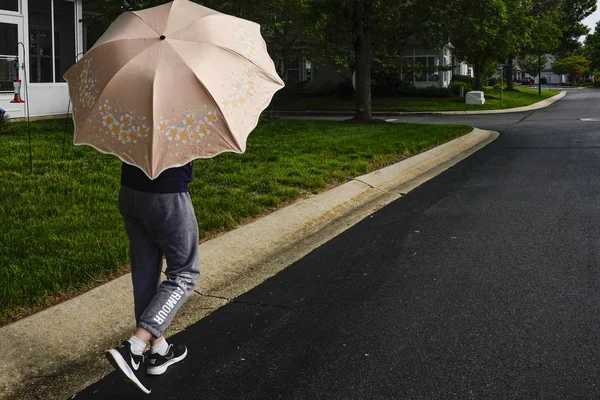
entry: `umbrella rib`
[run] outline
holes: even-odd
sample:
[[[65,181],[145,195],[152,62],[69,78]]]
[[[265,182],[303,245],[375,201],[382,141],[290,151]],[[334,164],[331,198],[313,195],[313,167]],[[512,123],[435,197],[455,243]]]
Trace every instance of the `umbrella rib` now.
[[[114,77],[118,75],[121,71],[135,60],[147,51],[151,46],[148,47],[135,56],[130,59],[117,70],[112,76],[108,82],[104,87],[98,96],[96,101],[92,107],[89,109],[92,109],[97,106],[98,103],[102,97],[107,88],[110,84]]]
[[[182,56],[169,44],[174,53],[179,57],[184,64],[192,73],[196,78],[198,82],[205,90],[205,91],[211,98],[221,114],[225,117],[225,114],[218,101],[214,97],[210,91],[204,84],[200,78],[195,72],[188,64]],[[226,118],[222,120],[232,134],[231,136],[238,148],[242,148],[241,144],[238,142],[237,138],[233,135],[233,131]]]
[[[139,40],[149,40],[144,38],[134,39],[127,39],[123,38],[108,42],[106,42],[97,47],[93,48],[86,53],[85,58],[92,56],[94,51],[106,45],[115,43],[120,41]],[[114,73],[113,77],[128,64],[134,59],[138,56],[144,53],[150,46],[143,50],[130,60],[126,63],[118,70]],[[99,100],[104,92],[104,90],[110,81],[109,81],[98,97],[98,99],[86,114],[84,120],[86,119],[93,108],[97,106]],[[70,88],[69,90],[69,96],[70,94]]]
[[[138,166],[125,160],[119,153],[108,150],[103,150],[98,147],[90,142],[85,142],[75,143],[76,136],[74,134],[74,145],[86,145],[90,146],[99,151],[105,154],[113,155],[120,159],[123,162],[134,166]],[[149,46],[134,57],[129,60],[118,70],[117,70],[113,76],[113,78],[117,75],[126,67],[138,57],[145,53],[151,46]],[[110,79],[108,84],[104,87],[98,96],[96,101],[91,108],[92,109],[96,107],[110,83]],[[153,179],[151,171],[150,173],[146,172],[143,168],[139,168],[147,175],[149,179]],[[83,127],[85,127],[88,120],[86,117],[83,121]],[[151,145],[154,149],[154,140]],[[154,84],[155,80],[153,80],[153,92],[154,90]],[[154,107],[152,111],[154,117]],[[152,125],[154,125],[154,120],[152,120]],[[151,163],[151,169],[153,166]],[[128,40],[126,39],[120,39],[123,40]],[[156,70],[155,75],[156,77]]]
[[[134,15],[138,18],[151,29],[159,35],[162,33],[157,32],[153,27],[134,11],[127,11],[130,13]]]
[[[188,24],[172,32],[167,33],[170,35],[172,35],[181,31],[185,29],[199,21],[205,18],[213,16],[226,16],[234,18],[238,18],[233,16],[219,12],[215,10],[211,10],[216,12],[215,13],[202,16],[189,22]]]
[[[267,75],[274,83],[281,84],[277,79],[273,78],[272,74],[268,71],[251,60],[242,54],[232,49],[222,46],[216,44],[211,42],[203,41],[195,41],[180,39],[171,39],[173,38],[167,40],[177,41],[181,41],[191,43],[203,43],[211,45],[221,50],[228,52],[237,56],[241,58],[250,63]]]
[[[101,48],[106,45],[113,44],[120,42],[140,41],[149,40],[154,40],[154,38],[122,38],[114,40],[105,42],[101,44],[97,47],[94,47],[88,51],[82,59],[87,57],[92,54],[95,50]],[[147,50],[147,48],[142,51],[143,52]],[[155,43],[152,43],[149,47]]]
[[[152,82],[152,114],[151,121],[152,127],[151,132],[154,133],[155,118],[154,101],[156,77],[158,70],[158,66],[154,72],[154,76]],[[156,139],[154,134],[151,135],[152,147],[150,155],[150,163],[151,173],[154,172],[154,160],[156,152],[155,151]]]

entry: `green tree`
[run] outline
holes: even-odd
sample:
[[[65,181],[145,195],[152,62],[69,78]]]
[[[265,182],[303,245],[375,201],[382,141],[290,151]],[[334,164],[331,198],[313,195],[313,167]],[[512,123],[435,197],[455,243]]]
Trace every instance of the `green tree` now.
[[[356,111],[354,122],[372,122],[371,101],[371,73],[372,61],[381,66],[399,64],[399,53],[408,39],[414,36],[424,39],[436,47],[444,41],[439,26],[440,16],[445,8],[448,8],[448,1],[439,0],[312,0],[311,6],[315,23],[310,36],[311,52],[313,59],[324,64],[334,65],[339,69],[348,68],[356,72]]]
[[[586,56],[591,62],[591,68],[595,70],[600,70],[600,22],[598,22],[595,28],[595,32],[586,36],[584,52]]]
[[[528,62],[528,73],[533,76],[538,76],[540,72],[540,68],[544,66],[547,61],[543,55],[549,53],[553,53],[558,47],[560,39],[563,34],[561,23],[563,5],[560,0],[532,0],[524,10],[527,16],[525,22],[527,26],[526,34],[520,44],[520,46],[515,47],[516,54],[521,56],[520,62],[524,62],[531,61],[531,57],[535,59],[535,64]],[[508,86],[512,89],[512,68],[509,72]],[[516,57],[512,56],[511,60]],[[531,56],[533,54],[538,56]]]
[[[519,64],[523,71],[535,78],[539,75],[539,65],[545,66],[548,61],[548,57],[544,55],[540,56],[527,55],[518,59]]]
[[[574,78],[581,79],[581,83],[582,82],[584,74],[590,71],[590,60],[583,56],[572,56],[559,60],[553,63],[552,69],[554,73],[561,74],[568,74],[574,77]]]
[[[562,34],[560,37],[560,41],[556,55],[562,58],[573,54],[573,52],[581,47],[580,37],[589,33],[589,29],[581,22],[597,9],[597,0],[560,0],[561,8],[561,17],[559,25],[562,27]]]
[[[475,88],[481,89],[485,65],[492,61],[500,61],[511,64],[515,56],[531,54],[542,55],[568,46],[569,42],[580,29],[582,19],[595,9],[595,1],[589,0],[455,0],[451,17],[451,40],[456,48],[456,54],[473,65],[475,74]],[[511,88],[512,68],[508,67],[509,86]]]
[[[504,46],[503,40],[506,33],[505,28],[509,21],[509,12],[504,0],[455,0],[448,16],[449,30],[451,41],[455,48],[455,55],[473,66],[475,78],[474,89],[481,90],[483,86],[483,79],[485,70],[489,63],[499,59],[506,58],[509,54],[503,50]]]
[[[210,8],[256,22],[261,25],[261,33],[267,44],[267,49],[276,63],[281,58],[286,66],[292,52],[305,47],[308,40],[308,33],[312,27],[310,8],[311,0],[272,0],[236,1],[226,2],[218,0],[204,0],[199,2]]]
[[[508,56],[507,79],[507,90],[513,90],[513,61],[517,56],[527,52],[541,36],[547,36],[549,31],[556,26],[556,12],[549,12],[548,10],[540,17],[538,9],[542,7],[540,3],[547,2],[552,3],[548,0],[531,0],[527,1],[517,0],[504,0],[505,4],[507,8],[508,18],[502,29],[504,39],[501,47],[497,48],[498,52],[501,57],[498,61],[505,61]]]

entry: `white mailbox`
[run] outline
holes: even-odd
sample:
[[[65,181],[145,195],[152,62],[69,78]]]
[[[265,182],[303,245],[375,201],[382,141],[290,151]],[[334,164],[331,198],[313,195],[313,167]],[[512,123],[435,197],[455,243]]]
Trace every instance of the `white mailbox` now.
[[[482,91],[472,91],[467,93],[465,97],[466,99],[466,104],[484,105],[485,101],[484,92]]]

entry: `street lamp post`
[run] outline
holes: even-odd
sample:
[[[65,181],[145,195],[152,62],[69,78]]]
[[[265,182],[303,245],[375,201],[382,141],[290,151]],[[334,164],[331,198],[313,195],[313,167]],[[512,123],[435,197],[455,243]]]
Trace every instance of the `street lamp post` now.
[[[538,93],[540,97],[541,95],[542,86],[541,81],[541,68],[542,70],[541,63],[541,55],[539,55],[538,58],[538,68],[539,66],[538,73]]]
[[[500,98],[500,104],[502,109],[503,105],[503,83],[504,67],[501,67],[501,71],[500,75],[501,79],[500,90],[501,95]]]
[[[499,63],[495,65],[497,66],[495,67],[500,68],[500,82],[501,80],[500,87],[500,102],[501,108],[503,105],[503,83],[504,67],[506,67],[510,65],[508,64],[501,64]]]

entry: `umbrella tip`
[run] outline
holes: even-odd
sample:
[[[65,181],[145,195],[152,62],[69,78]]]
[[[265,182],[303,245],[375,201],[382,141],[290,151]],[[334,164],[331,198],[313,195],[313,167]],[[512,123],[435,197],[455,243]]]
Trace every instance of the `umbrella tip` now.
[[[164,40],[167,38],[163,35],[161,35],[160,38],[160,40]]]

